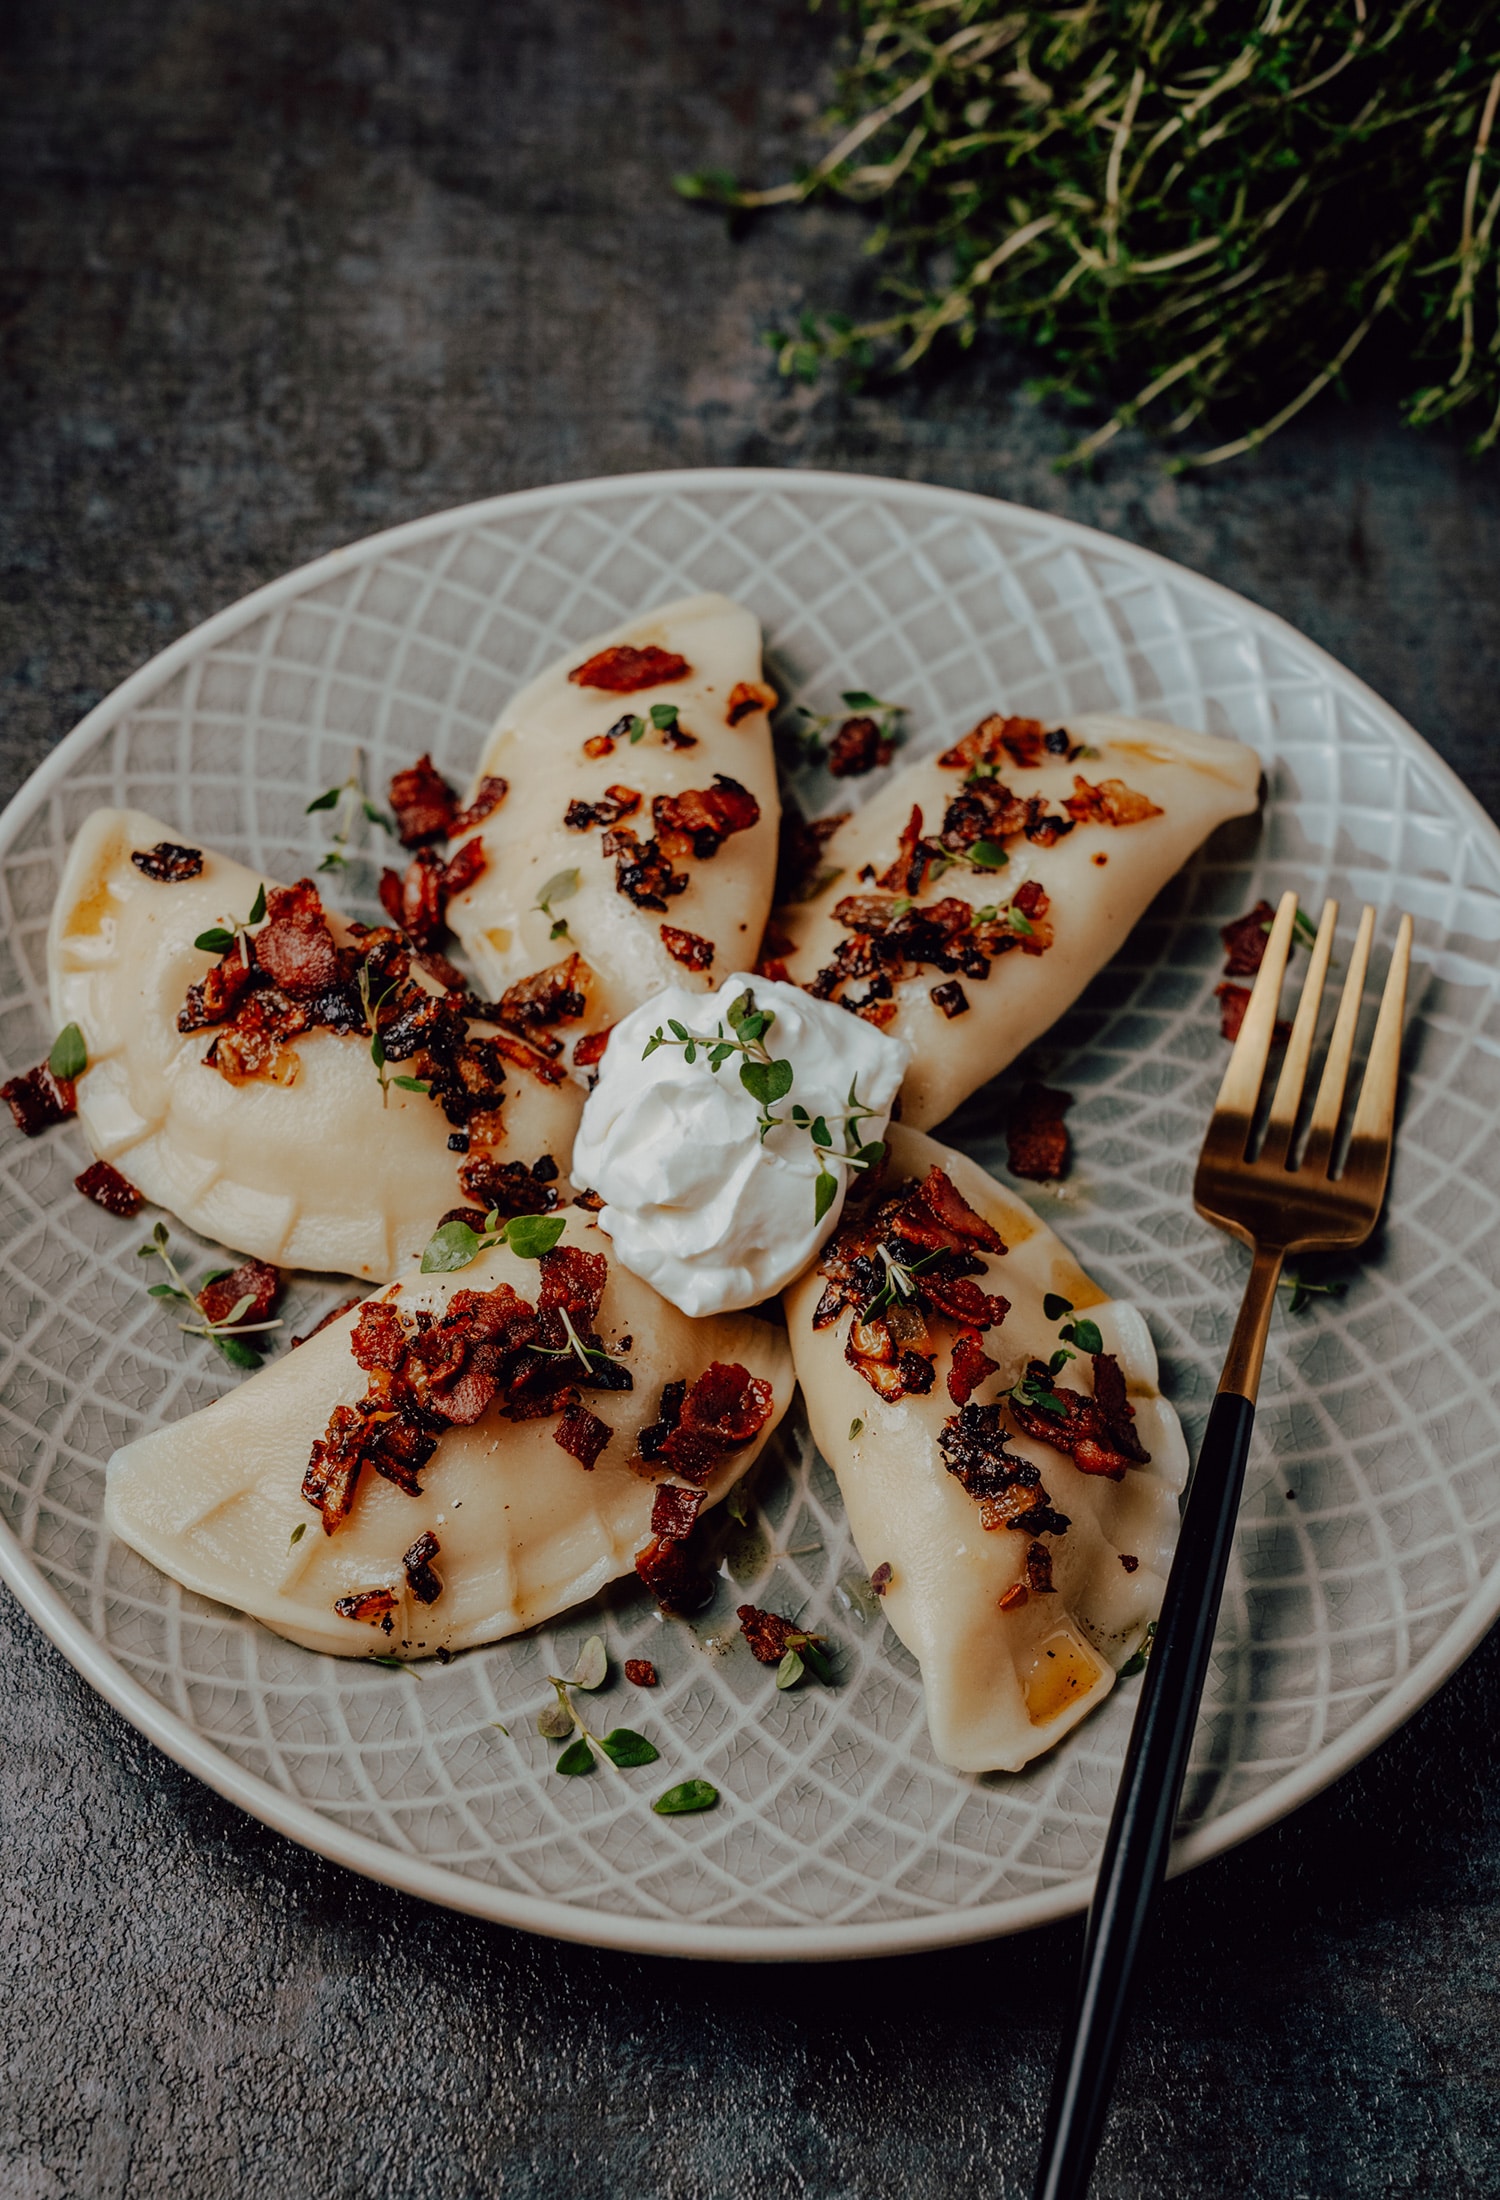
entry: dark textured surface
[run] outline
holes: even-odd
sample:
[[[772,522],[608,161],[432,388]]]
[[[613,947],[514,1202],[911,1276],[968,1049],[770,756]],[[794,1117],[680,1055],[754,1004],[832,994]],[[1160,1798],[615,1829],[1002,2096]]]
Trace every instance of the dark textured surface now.
[[[768,223],[740,241],[671,200],[666,179],[695,164],[781,172],[808,138],[832,35],[794,0],[343,0],[14,0],[0,19],[0,777],[6,794],[96,697],[184,627],[290,565],[374,528],[493,491],[579,475],[697,462],[821,464],[925,477],[1066,511],[1159,549],[1283,612],[1389,696],[1500,811],[1500,756],[1490,734],[1500,652],[1500,483],[1446,442],[1408,437],[1378,405],[1324,409],[1237,470],[1178,483],[1137,450],[1087,482],[1051,470],[1065,432],[1027,402],[1004,361],[855,403],[778,385],[755,346],[758,328],[806,301],[837,306],[864,279],[858,218],[828,213]],[[0,1602],[0,1983],[6,2011],[0,2103],[0,2193],[8,2200],[517,2196],[1016,2195],[1026,2192],[1041,2092],[1078,1942],[1071,1927],[948,1957],[796,1973],[683,1967],[561,1948],[421,1907],[298,1852],[201,1788],[113,1717],[7,1600]],[[1101,2200],[1500,2193],[1500,1764],[1500,1649],[1492,1642],[1392,1744],[1291,1822],[1170,1891],[1096,2188]]]

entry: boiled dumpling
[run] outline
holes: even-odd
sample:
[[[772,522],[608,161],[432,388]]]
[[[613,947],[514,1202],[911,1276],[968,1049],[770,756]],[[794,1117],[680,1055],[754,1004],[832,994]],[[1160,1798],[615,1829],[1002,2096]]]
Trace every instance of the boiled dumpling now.
[[[827,840],[816,893],[777,912],[784,974],[825,997],[839,998],[908,1043],[913,1059],[902,1089],[903,1121],[920,1128],[940,1122],[1051,1025],[1116,952],[1156,894],[1216,826],[1256,808],[1260,764],[1254,751],[1236,742],[1124,717],[1091,714],[1050,732],[1035,720],[989,717],[949,751],[900,770]]]
[[[52,918],[48,949],[52,1012],[58,1028],[76,1022],[86,1043],[89,1067],[76,1085],[79,1122],[95,1154],[118,1167],[140,1193],[210,1239],[274,1263],[383,1280],[407,1269],[444,1212],[466,1201],[458,1172],[486,1160],[541,1168],[520,1206],[550,1205],[562,1191],[582,1094],[549,1060],[508,1069],[500,1106],[486,1114],[466,1153],[453,1150],[454,1127],[433,1100],[393,1083],[409,1062],[391,1060],[384,1095],[366,1033],[311,1029],[239,1066],[251,1073],[231,1079],[204,1062],[216,1044],[215,1026],[181,1032],[177,1024],[191,987],[202,985],[219,958],[194,946],[196,936],[250,914],[262,882],[259,874],[211,850],[173,849],[169,828],[137,811],[104,810],[87,819],[70,853]],[[331,916],[334,941],[347,943],[348,927]],[[512,1057],[533,1060],[532,1049],[512,1043]]]
[[[109,1530],[187,1588],[241,1609],[309,1648],[348,1655],[419,1656],[490,1641],[547,1620],[631,1571],[664,1497],[688,1514],[719,1499],[756,1457],[789,1404],[794,1381],[784,1333],[751,1314],[692,1321],[615,1263],[608,1240],[575,1210],[561,1244],[536,1262],[499,1247],[453,1275],[415,1276],[390,1286],[207,1408],[117,1451],[108,1467],[106,1517]],[[425,1459],[398,1446],[383,1468],[368,1459],[347,1479],[349,1430],[368,1440],[371,1426],[351,1410],[374,1397],[390,1364],[421,1335],[416,1315],[431,1315],[422,1381],[429,1428],[458,1413]],[[659,1439],[673,1401],[711,1377],[736,1394],[742,1417],[695,1453],[663,1451]],[[533,1307],[549,1305],[571,1307],[574,1333],[601,1369],[599,1388],[569,1354],[565,1331],[551,1318],[563,1355],[505,1355]],[[477,1312],[478,1329],[496,1348],[500,1393],[474,1353],[444,1342]],[[550,1392],[527,1391],[539,1371]],[[363,1366],[352,1353],[361,1322]]]
[[[476,780],[504,778],[508,796],[477,828],[489,861],[474,886],[453,895],[447,914],[490,996],[496,998],[528,973],[576,954],[587,998],[584,1031],[599,1031],[667,985],[711,989],[754,959],[771,904],[779,820],[776,773],[767,713],[776,697],[762,681],[759,625],[752,613],[716,594],[675,602],[578,646],[530,683],[503,712],[482,756]]]
[[[962,1771],[1016,1770],[1053,1745],[1105,1696],[1159,1608],[1188,1464],[1179,1422],[1158,1389],[1155,1353],[1141,1313],[1102,1294],[1032,1211],[967,1158],[899,1125],[889,1133],[890,1165],[873,1200],[846,1217],[820,1264],[785,1293],[793,1353],[815,1440],[837,1475],[852,1533],[894,1629],[921,1664],[930,1732],[939,1758]],[[871,1293],[894,1263],[907,1280],[888,1289],[886,1309],[871,1313]],[[1061,1333],[1084,1317],[1082,1341]]]

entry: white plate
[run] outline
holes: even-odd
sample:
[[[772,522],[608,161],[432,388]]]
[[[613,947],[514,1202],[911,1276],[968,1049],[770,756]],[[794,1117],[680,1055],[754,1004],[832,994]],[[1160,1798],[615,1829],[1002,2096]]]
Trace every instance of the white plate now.
[[[950,491],[852,476],[752,471],[662,472],[505,496],[395,530],[293,572],[185,636],[89,714],[0,819],[0,1050],[10,1073],[46,1051],[44,931],[67,839],[96,804],[134,804],[276,876],[299,876],[323,844],[304,804],[368,752],[373,787],[424,747],[461,779],[507,694],[571,642],[677,594],[722,588],[759,612],[782,691],[821,710],[854,685],[907,703],[916,748],[947,742],[994,706],[1054,719],[1101,707],[1164,717],[1252,741],[1270,771],[1264,828],[1222,841],[1174,884],[1039,1055],[1076,1096],[1074,1179],[1043,1207],[1102,1284],[1146,1309],[1192,1442],[1201,1430],[1242,1277],[1243,1255],[1193,1217],[1190,1167],[1224,1059],[1214,1008],[1219,922],[1292,884],[1315,906],[1325,893],[1415,913],[1418,943],[1402,1128],[1385,1229],[1345,1297],[1275,1325],[1238,1544],[1184,1808],[1178,1868],[1222,1851],[1305,1800],[1396,1728],[1473,1648],[1500,1608],[1500,1427],[1493,1341],[1500,1191],[1495,1142],[1500,835],[1449,771],[1391,710],[1282,622],[1158,557],[1049,516]],[[104,1460],[117,1443],[203,1403],[230,1379],[142,1290],[141,1228],[106,1217],[70,1188],[84,1155],[74,1127],[28,1142],[5,1131],[0,1156],[0,1570],[92,1685],[174,1758],[263,1821],[356,1870],[453,1907],[566,1938],[677,1955],[814,1959],[936,1947],[1025,1928],[1083,1904],[1134,1702],[1131,1686],[1022,1777],[959,1777],[932,1759],[913,1662],[885,1629],[840,1601],[839,1578],[857,1571],[831,1475],[794,1430],[757,1484],[782,1558],[725,1586],[705,1622],[665,1626],[629,1587],[550,1630],[411,1675],[308,1654],[168,1581],[99,1532]],[[649,1654],[663,1673],[655,1696],[618,1688],[600,1708],[650,1731],[663,1757],[650,1771],[560,1779],[532,1721],[551,1671],[602,1624],[614,1655]],[[710,1650],[743,1594],[824,1627],[840,1645],[842,1685],[780,1694],[744,1650]],[[699,1818],[654,1817],[650,1797],[689,1774],[715,1781],[722,1805]],[[1003,1174],[993,1090],[964,1109],[958,1139]],[[303,1279],[294,1316],[345,1294]]]

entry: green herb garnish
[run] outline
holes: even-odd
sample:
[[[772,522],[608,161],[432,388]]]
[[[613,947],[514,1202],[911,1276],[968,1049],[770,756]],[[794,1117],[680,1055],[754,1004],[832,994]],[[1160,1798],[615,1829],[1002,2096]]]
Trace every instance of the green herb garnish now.
[[[682,1815],[700,1812],[714,1807],[719,1802],[719,1791],[708,1782],[699,1777],[681,1783],[668,1790],[653,1802],[652,1811],[664,1815]]]
[[[468,1224],[458,1220],[443,1224],[434,1233],[423,1252],[420,1268],[421,1273],[451,1273],[466,1267],[479,1255],[503,1241],[518,1258],[539,1259],[557,1244],[565,1229],[565,1217],[536,1215],[513,1217],[501,1223],[497,1208],[489,1210],[483,1233],[478,1233]]]
[[[1279,1281],[1278,1289],[1290,1292],[1289,1313],[1296,1315],[1304,1311],[1313,1296],[1325,1295],[1341,1298],[1347,1293],[1347,1280],[1314,1281],[1301,1271],[1287,1270]]]
[[[601,1736],[590,1730],[573,1700],[572,1690],[595,1691],[608,1679],[608,1656],[602,1637],[593,1636],[584,1644],[571,1677],[549,1676],[556,1700],[537,1715],[537,1730],[546,1739],[560,1740],[574,1736],[554,1764],[554,1771],[566,1776],[584,1775],[595,1769],[595,1748],[619,1769],[632,1769],[658,1760],[659,1752],[649,1740],[629,1728],[616,1728]]]
[[[48,1068],[55,1079],[72,1081],[81,1076],[87,1068],[87,1049],[79,1025],[69,1022],[58,1035],[48,1056]]]
[[[540,912],[552,920],[549,938],[555,940],[568,934],[567,920],[554,917],[551,903],[571,899],[579,891],[580,873],[576,867],[571,867],[552,876],[539,891],[535,905]]]
[[[1148,1663],[1157,1630],[1157,1622],[1154,1620],[1148,1623],[1138,1648],[1119,1670],[1121,1678],[1131,1677],[1142,1671]]]
[[[362,751],[356,748],[354,768],[344,782],[326,790],[307,804],[305,814],[336,810],[338,815],[330,846],[318,866],[320,872],[343,870],[348,866],[350,844],[355,826],[361,817],[380,828],[393,838],[399,837],[395,823],[369,799],[364,784],[364,760]]]
[[[244,1338],[278,1329],[284,1324],[278,1319],[245,1324],[241,1318],[254,1302],[254,1294],[244,1294],[221,1322],[212,1322],[203,1313],[196,1294],[188,1288],[168,1248],[170,1240],[165,1224],[156,1223],[151,1242],[138,1248],[138,1258],[162,1260],[171,1281],[147,1286],[151,1297],[181,1301],[192,1307],[199,1317],[196,1322],[179,1322],[178,1327],[186,1334],[206,1338],[232,1366],[245,1371],[257,1371],[261,1365],[258,1349],[244,1342]],[[200,1290],[230,1272],[217,1269],[204,1278]]]

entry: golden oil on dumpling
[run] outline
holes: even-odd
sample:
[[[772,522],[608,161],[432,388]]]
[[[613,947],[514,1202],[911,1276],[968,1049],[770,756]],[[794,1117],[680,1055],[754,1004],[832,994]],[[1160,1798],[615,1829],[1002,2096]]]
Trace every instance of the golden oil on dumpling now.
[[[480,837],[488,859],[482,875],[449,902],[448,918],[492,999],[538,968],[577,952],[587,1003],[582,1029],[601,1030],[669,984],[711,990],[755,957],[772,901],[780,811],[768,716],[775,694],[762,680],[760,628],[753,614],[720,595],[701,595],[670,604],[575,647],[530,683],[504,710],[482,756],[473,792],[488,778],[507,782],[505,799],[457,844]]]
[[[819,891],[776,912],[786,976],[825,997],[840,998],[909,1044],[912,1060],[902,1091],[903,1121],[920,1129],[940,1122],[1045,1031],[1119,949],[1156,894],[1216,826],[1256,809],[1260,766],[1254,750],[1232,741],[1117,716],[1089,715],[1051,731],[1036,721],[991,716],[947,752],[896,771],[825,843]]]
[[[899,1125],[889,1131],[890,1167],[872,1205],[850,1209],[819,1265],[784,1293],[796,1368],[817,1445],[836,1473],[854,1539],[895,1631],[921,1664],[931,1738],[939,1759],[963,1771],[1016,1770],[1053,1745],[1105,1697],[1160,1606],[1188,1463],[1179,1422],[1158,1388],[1155,1352],[1140,1312],[1101,1293],[1032,1210],[964,1156]],[[871,1304],[870,1277],[887,1276],[884,1306]]]
[[[390,1285],[210,1406],[117,1452],[108,1465],[106,1519],[109,1531],[189,1589],[240,1609],[308,1648],[338,1654],[419,1657],[491,1641],[553,1618],[629,1572],[660,1535],[662,1498],[688,1516],[717,1502],[754,1461],[789,1405],[794,1380],[784,1332],[749,1313],[691,1320],[621,1267],[594,1222],[572,1211],[561,1242],[537,1262],[498,1246],[455,1274],[414,1276]],[[671,1400],[715,1377],[735,1395],[741,1419],[692,1453],[661,1449],[659,1423],[671,1419]],[[395,1408],[419,1378],[427,1428],[443,1428],[424,1454]],[[556,1335],[562,1355],[515,1345],[531,1336]],[[532,1330],[528,1317],[551,1302],[551,1331]],[[571,1307],[576,1358],[555,1309]]]
[[[237,1058],[213,1067],[217,1027],[178,1028],[191,987],[202,987],[221,958],[194,945],[196,937],[250,916],[257,894],[275,883],[212,850],[183,849],[159,861],[150,852],[173,845],[171,829],[138,811],[102,810],[87,819],[70,852],[48,932],[51,1008],[57,1026],[79,1025],[89,1064],[77,1083],[78,1120],[95,1154],[117,1166],[140,1193],[207,1237],[270,1262],[382,1281],[403,1272],[425,1245],[439,1216],[466,1200],[458,1172],[485,1159],[542,1169],[520,1204],[542,1206],[560,1197],[583,1096],[552,1062],[508,1069],[501,1103],[481,1121],[486,1139],[454,1151],[454,1126],[433,1099],[394,1082],[410,1064],[391,1060],[383,1090],[366,1030],[310,1029],[251,1055],[236,1033]],[[350,929],[329,912],[333,940],[343,947]],[[507,1040],[513,1057],[529,1062],[534,1051]]]

